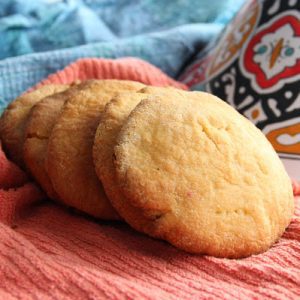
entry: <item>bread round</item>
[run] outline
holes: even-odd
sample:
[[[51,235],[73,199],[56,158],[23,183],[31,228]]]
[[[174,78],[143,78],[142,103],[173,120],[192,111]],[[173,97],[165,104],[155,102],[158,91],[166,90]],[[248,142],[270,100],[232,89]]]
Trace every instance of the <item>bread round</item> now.
[[[140,83],[131,81],[111,80],[91,80],[81,84],[78,93],[67,101],[53,129],[49,139],[46,162],[46,168],[53,186],[61,201],[70,206],[96,217],[104,219],[118,219],[119,217],[111,205],[104,192],[102,185],[95,172],[92,156],[92,150],[95,133],[103,110],[106,103],[119,92],[126,91],[136,91],[145,86]]]
[[[186,92],[181,102],[177,97],[158,97],[143,100],[132,112],[123,126],[114,149],[116,174],[119,186],[128,203],[136,208],[148,220],[147,228],[152,228],[149,234],[157,236],[168,241],[175,246],[188,252],[235,258],[244,257],[267,250],[282,234],[290,222],[294,208],[294,203],[291,182],[280,160],[271,145],[259,129],[222,100],[207,93],[195,92]],[[126,220],[134,227],[134,220]]]
[[[5,151],[6,151],[9,158],[16,163],[21,167],[24,168],[23,151],[24,136],[24,132],[26,124],[31,108],[38,102],[43,98],[52,94],[60,92],[68,88],[68,85],[54,85],[45,85],[39,88],[32,92],[27,93],[22,95],[16,99],[11,103],[9,105],[4,112],[0,120],[0,135],[3,145]]]
[[[27,168],[46,193],[50,199],[58,199],[58,196],[53,188],[45,168],[45,161],[49,137],[59,115],[66,100],[77,92],[79,86],[75,85],[69,88],[65,91],[51,95],[42,99],[42,100],[35,104],[30,113],[25,131],[25,139],[23,149],[23,157]]]

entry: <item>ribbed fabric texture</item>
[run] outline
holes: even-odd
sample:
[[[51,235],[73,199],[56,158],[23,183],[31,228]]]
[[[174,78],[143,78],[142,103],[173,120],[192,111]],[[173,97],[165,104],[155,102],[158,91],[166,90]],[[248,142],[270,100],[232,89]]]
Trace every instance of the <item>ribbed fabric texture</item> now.
[[[156,86],[171,86],[183,89],[188,89],[187,86],[174,80],[159,69],[151,64],[143,60],[137,58],[127,57],[128,58],[112,59],[100,59],[96,58],[84,59],[80,59],[63,69],[63,70],[49,76],[44,80],[41,81],[36,87],[46,84],[55,83],[55,84],[66,83],[71,83],[76,80],[85,80],[93,78],[104,79],[109,79],[132,80]]]
[[[154,240],[131,229],[126,224],[115,222],[104,222],[80,215],[57,204],[49,202],[38,188],[26,175],[7,159],[0,146],[0,299],[189,299],[300,299],[300,198],[300,184],[293,182],[296,205],[295,216],[282,238],[269,250],[262,254],[239,260],[219,259],[211,257],[187,254],[162,241]],[[107,74],[107,78],[138,79],[137,75],[146,83],[162,82],[180,87],[177,83],[144,62],[130,59],[117,62],[101,60],[81,60],[43,82],[68,82],[74,79],[84,79]]]

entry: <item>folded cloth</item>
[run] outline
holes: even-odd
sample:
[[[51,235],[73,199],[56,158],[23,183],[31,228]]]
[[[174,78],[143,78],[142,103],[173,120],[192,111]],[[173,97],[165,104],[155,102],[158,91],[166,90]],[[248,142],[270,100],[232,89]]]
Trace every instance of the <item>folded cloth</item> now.
[[[176,81],[163,73],[161,70],[143,60],[137,58],[127,57],[128,58],[112,59],[99,59],[95,58],[85,59],[79,59],[62,70],[50,75],[35,86],[35,88],[45,84],[69,84],[77,80],[85,81],[92,78],[111,79],[117,79],[124,80],[128,79],[156,86],[171,86],[182,89],[188,89],[186,85]]]
[[[296,206],[295,214],[290,225],[280,240],[267,252],[244,259],[234,260],[187,254],[162,241],[155,240],[132,230],[125,224],[101,221],[78,215],[59,205],[45,201],[45,196],[39,189],[26,175],[7,159],[0,147],[0,299],[212,299],[216,298],[227,299],[258,299],[262,298],[283,299],[298,299],[300,295],[300,198],[300,184],[293,182]],[[79,61],[48,78],[42,84],[53,82],[69,82],[70,78],[106,78],[139,79],[134,75],[138,74],[143,82],[185,88],[169,78],[157,69],[144,62],[133,59],[124,59],[116,61],[91,59]]]
[[[206,45],[213,38],[217,35],[237,11],[245,0],[198,0],[196,5],[193,0],[167,0],[163,1],[149,0],[145,1],[125,0],[120,1],[116,0],[105,1],[101,0],[41,0],[31,1],[9,0],[1,0],[0,11],[0,74],[0,113],[9,101],[50,74],[57,71],[78,58],[87,57],[97,57],[114,58],[128,56],[140,57],[158,66],[169,75],[173,77],[177,76],[194,54]]]
[[[14,58],[5,59],[0,61],[0,113],[9,101],[52,73],[56,72],[77,59],[87,57],[115,58],[119,57],[132,56],[141,58],[157,66],[173,78],[177,75],[197,49],[202,47],[214,36],[220,31],[220,26],[216,25],[198,24],[182,25],[181,27],[161,32],[108,42],[97,43],[66,49],[25,55]]]
[[[196,5],[193,0],[167,0],[163,1],[149,0],[145,1],[127,0],[112,0],[108,1],[98,0],[37,0],[33,1],[11,0],[1,0],[0,13],[0,32],[1,36],[0,43],[0,59],[35,52],[47,51],[98,42],[113,41],[121,38],[161,31],[191,23],[204,23],[208,25],[221,25],[227,23],[245,0],[198,0]]]

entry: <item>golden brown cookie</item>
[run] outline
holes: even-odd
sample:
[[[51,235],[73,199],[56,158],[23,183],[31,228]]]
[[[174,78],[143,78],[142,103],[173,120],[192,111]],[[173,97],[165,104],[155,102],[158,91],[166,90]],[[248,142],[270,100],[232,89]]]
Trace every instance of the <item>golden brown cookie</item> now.
[[[124,196],[117,182],[114,164],[114,148],[119,133],[124,123],[135,106],[143,99],[150,98],[156,94],[163,95],[169,97],[176,95],[180,96],[184,94],[183,91],[173,88],[163,88],[150,86],[144,88],[138,93],[121,93],[114,98],[106,105],[103,113],[102,113],[100,122],[95,135],[93,151],[93,155],[96,172],[103,185],[105,192],[113,206],[124,220],[129,220],[132,227],[138,230],[155,236],[148,219],[143,217],[142,213],[128,202]]]
[[[272,147],[260,130],[223,101],[207,93],[190,92],[182,102],[176,97],[158,97],[142,100],[130,115],[121,130],[114,151],[116,157],[115,164],[118,183],[128,202],[138,210],[148,221],[151,235],[159,236],[179,248],[192,253],[206,254],[222,257],[244,257],[267,250],[282,234],[290,222],[294,208],[294,202],[290,180],[280,160]],[[134,227],[134,220],[126,220]]]
[[[23,149],[23,157],[27,168],[43,189],[51,199],[59,199],[53,188],[48,175],[45,169],[45,163],[48,141],[50,135],[52,130],[66,100],[77,92],[78,87],[75,85],[62,92],[54,94],[44,98],[36,104],[35,104],[30,113],[25,131],[25,139]]]
[[[105,192],[113,206],[126,222],[127,219],[131,220],[132,226],[138,230],[147,232],[150,230],[144,230],[149,222],[146,218],[145,220],[139,210],[136,210],[134,206],[131,206],[123,195],[117,183],[114,165],[114,148],[120,129],[130,113],[141,100],[151,96],[139,93],[124,92],[126,93],[121,93],[110,101],[105,107],[104,112],[102,113],[100,122],[95,135],[93,150],[94,163],[96,172],[103,185]]]
[[[115,219],[119,218],[106,196],[101,183],[97,177],[93,164],[92,151],[94,137],[100,118],[102,112],[106,103],[119,92],[130,91],[137,91],[145,85],[137,82],[114,80],[91,80],[82,84],[80,90],[75,96],[70,98],[65,105],[54,127],[49,140],[46,163],[46,168],[53,186],[59,197],[64,203],[96,217],[107,219]]]
[[[151,86],[147,86],[145,87],[138,92],[143,93],[154,95],[158,95],[166,97],[169,97],[175,94],[181,95],[183,98],[186,92],[186,91],[172,87],[161,87]]]
[[[39,101],[43,98],[52,94],[60,92],[68,88],[68,85],[45,85],[32,92],[24,94],[19,97],[15,100],[7,107],[0,120],[0,136],[3,143],[3,146],[9,157],[9,158],[20,166],[24,168],[23,153],[24,131],[29,114],[32,107]]]

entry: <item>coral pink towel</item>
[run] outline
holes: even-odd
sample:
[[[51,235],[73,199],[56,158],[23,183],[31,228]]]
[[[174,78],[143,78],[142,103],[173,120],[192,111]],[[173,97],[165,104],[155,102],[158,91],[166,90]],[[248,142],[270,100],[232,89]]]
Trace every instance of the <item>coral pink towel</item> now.
[[[219,259],[211,257],[191,255],[176,249],[164,242],[155,240],[131,230],[126,224],[97,221],[74,213],[58,205],[48,202],[34,183],[30,182],[27,176],[12,163],[8,161],[0,147],[0,299],[160,299],[300,299],[300,217],[299,197],[295,197],[297,208],[292,222],[281,239],[266,253],[239,260]],[[56,82],[69,82],[75,79],[98,78],[111,78],[132,79],[158,85],[171,85],[186,88],[169,78],[156,68],[142,61],[135,59],[110,60],[92,59],[83,59],[46,79],[43,83]],[[294,181],[294,193],[300,195],[300,186]]]

